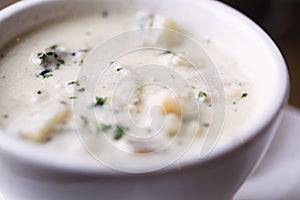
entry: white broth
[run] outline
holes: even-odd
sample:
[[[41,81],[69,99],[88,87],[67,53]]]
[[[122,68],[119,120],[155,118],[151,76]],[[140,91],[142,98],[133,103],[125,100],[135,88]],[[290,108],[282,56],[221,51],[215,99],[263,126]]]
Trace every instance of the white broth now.
[[[80,157],[90,156],[78,138],[74,119],[72,115],[72,102],[78,98],[76,94],[88,95],[86,90],[76,78],[89,52],[99,44],[112,36],[136,26],[137,27],[152,26],[183,30],[184,33],[194,38],[207,52],[216,64],[223,82],[225,94],[225,121],[219,146],[239,136],[240,127],[247,122],[247,118],[252,115],[253,90],[251,81],[243,72],[241,64],[236,62],[221,44],[216,43],[213,38],[203,35],[195,30],[184,30],[180,25],[164,16],[140,11],[138,14],[126,13],[108,13],[88,15],[51,22],[17,38],[2,50],[0,61],[0,89],[2,96],[0,100],[0,127],[6,134],[28,143],[33,143],[49,149]],[[197,150],[197,145],[204,139],[204,135],[210,129],[212,106],[211,99],[214,94],[210,93],[203,79],[197,76],[194,69],[181,56],[171,51],[145,50],[126,55],[109,64],[102,81],[105,85],[99,85],[96,91],[95,98],[91,95],[90,103],[86,105],[92,107],[95,111],[97,122],[88,116],[81,115],[77,128],[84,131],[83,135],[88,138],[85,145],[95,154],[109,151],[102,141],[108,137],[120,149],[134,153],[143,153],[152,152],[162,148],[170,142],[180,127],[182,122],[185,126],[185,133],[192,127],[199,126],[192,149]],[[133,141],[125,132],[133,128],[128,126],[125,119],[120,125],[114,121],[114,115],[122,115],[127,113],[112,112],[110,107],[111,101],[111,92],[116,84],[129,72],[141,64],[154,63],[166,65],[186,79],[190,85],[192,93],[183,91],[175,95],[166,89],[159,86],[146,86],[139,89],[129,101],[129,109],[133,123],[143,127],[151,123],[150,108],[159,104],[161,108],[154,111],[155,118],[166,123],[160,131],[157,124],[153,124],[146,132],[141,134],[150,135],[159,130],[159,136],[154,140],[142,142]],[[194,111],[189,109],[188,105],[191,98],[195,98],[200,109],[200,121],[195,115]],[[170,150],[160,152],[159,157],[164,158],[171,154]],[[182,108],[187,115],[183,116]],[[179,105],[179,100],[184,103]],[[178,136],[184,138],[184,134]]]

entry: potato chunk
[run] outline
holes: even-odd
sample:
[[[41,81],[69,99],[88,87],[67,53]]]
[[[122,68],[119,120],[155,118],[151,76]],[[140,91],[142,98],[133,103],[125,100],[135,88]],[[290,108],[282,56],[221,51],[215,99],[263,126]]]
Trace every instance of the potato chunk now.
[[[172,96],[164,96],[166,97],[162,100],[162,104],[161,105],[163,109],[166,113],[166,114],[173,113],[180,116],[181,114],[181,107],[177,99]]]
[[[160,59],[160,63],[164,65],[170,66],[181,67],[187,67],[191,66],[191,64],[187,62],[184,58],[180,56],[170,52],[168,52],[161,55]]]
[[[163,30],[158,30],[149,36],[149,41],[147,42],[158,43],[163,43],[167,45],[173,45],[178,42],[178,38],[173,38],[173,35],[169,33],[171,32],[169,31],[164,31],[163,29],[173,30],[175,31],[179,31],[179,29],[176,24],[172,19],[168,18],[163,15],[159,14],[153,14],[147,11],[138,11],[135,17],[134,26],[134,27],[143,28],[156,28],[161,29]]]
[[[46,141],[51,135],[55,126],[64,123],[70,115],[70,109],[63,105],[59,103],[54,103],[50,103],[42,106],[35,110],[30,112],[21,118],[15,121],[9,128],[10,131],[14,133],[20,137],[24,139],[30,140],[34,142],[41,143]]]

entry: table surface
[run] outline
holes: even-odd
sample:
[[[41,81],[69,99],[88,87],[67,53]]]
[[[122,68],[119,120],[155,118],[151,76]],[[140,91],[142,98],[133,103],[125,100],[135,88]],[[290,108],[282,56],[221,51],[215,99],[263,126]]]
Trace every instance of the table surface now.
[[[300,110],[289,106],[284,112],[283,119],[275,137],[267,153],[259,166],[242,187],[236,196],[236,200],[300,200],[300,155],[299,157],[300,149]]]

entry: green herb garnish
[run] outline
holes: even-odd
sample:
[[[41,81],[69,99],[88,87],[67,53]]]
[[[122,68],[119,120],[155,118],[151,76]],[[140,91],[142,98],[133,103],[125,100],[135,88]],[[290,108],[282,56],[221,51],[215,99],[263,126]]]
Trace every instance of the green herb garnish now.
[[[74,100],[72,99],[77,99],[77,97],[76,97],[72,96],[74,97],[69,97],[69,99]]]
[[[96,107],[100,106],[100,107],[104,105],[106,103],[107,99],[107,97],[101,98],[103,97],[96,97],[94,105],[94,107]]]
[[[48,52],[44,54],[48,55],[46,56],[51,56],[55,58],[59,57],[58,56],[57,53],[53,52]]]
[[[67,84],[68,85],[75,85],[80,86],[79,81],[77,79],[76,81],[72,81]]]
[[[58,45],[53,45],[49,47],[49,49],[56,50],[58,47]]]
[[[207,93],[202,91],[199,91],[198,96],[198,98],[202,98],[207,97]]]
[[[110,125],[103,124],[99,122],[96,122],[96,127],[97,131],[103,131],[104,132],[112,128],[112,126]]]
[[[40,65],[44,67],[46,69],[50,68],[59,69],[61,65],[65,65],[65,62],[60,56],[56,50],[58,46],[59,45],[54,45],[50,47],[45,51],[37,54],[38,59],[40,59]]]
[[[65,64],[65,61],[63,60],[57,60],[57,62],[63,65]]]
[[[84,92],[85,90],[85,88],[82,88],[78,89],[78,92]]]
[[[114,140],[120,140],[125,134],[125,133],[121,127],[117,125],[115,126],[114,135]]]
[[[39,76],[42,76],[44,78],[48,78],[52,76],[53,76],[52,71],[51,69],[46,69],[39,73]]]
[[[45,53],[38,53],[37,57],[40,59],[40,65],[44,66],[46,62],[47,56]]]
[[[56,67],[57,71],[60,67],[60,66],[65,64],[65,61],[63,60],[57,60]]]
[[[246,98],[248,95],[248,93],[244,92],[241,96],[241,98]]]
[[[61,64],[60,63],[56,63],[56,68],[54,69],[58,70],[60,68]]]
[[[175,55],[177,54],[169,50],[167,50],[163,52],[162,55],[170,54]]]
[[[81,49],[76,52],[81,52],[88,53],[90,51],[87,49]]]
[[[83,65],[84,61],[84,60],[83,58],[80,62],[80,65]]]

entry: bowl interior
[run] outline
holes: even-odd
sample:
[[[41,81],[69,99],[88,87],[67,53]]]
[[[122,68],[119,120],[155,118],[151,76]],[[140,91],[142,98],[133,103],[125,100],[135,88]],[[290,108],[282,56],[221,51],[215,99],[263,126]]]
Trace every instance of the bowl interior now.
[[[185,2],[172,0],[153,0],[149,1],[145,0],[99,0],[87,1],[75,0],[71,2],[67,0],[57,0],[53,1],[22,1],[0,12],[0,27],[6,27],[1,30],[0,41],[0,47],[19,35],[50,20],[68,17],[75,17],[82,14],[97,12],[101,12],[108,10],[115,12],[130,11],[134,12],[141,9],[145,9],[169,16],[175,20],[186,30],[190,32],[197,31],[203,36],[207,36],[220,44],[237,62],[242,63],[243,68],[241,69],[250,79],[255,89],[254,115],[250,116],[245,126],[240,128],[240,137],[246,141],[251,139],[256,134],[271,120],[281,107],[286,98],[288,85],[288,78],[284,61],[278,49],[268,36],[256,25],[243,15],[229,7],[217,1],[200,1],[186,0]],[[40,164],[49,165],[66,169],[92,170],[97,171],[97,168],[90,168],[79,162],[61,164],[64,158],[57,155],[50,155],[44,156],[46,152],[40,151],[37,146],[20,142],[4,136],[0,133],[0,148],[8,152],[31,160]],[[241,145],[239,138],[233,140],[226,146],[213,153],[212,157],[227,153],[230,149],[237,148]],[[190,14],[185,14],[188,9]],[[29,154],[31,158],[27,158]]]

